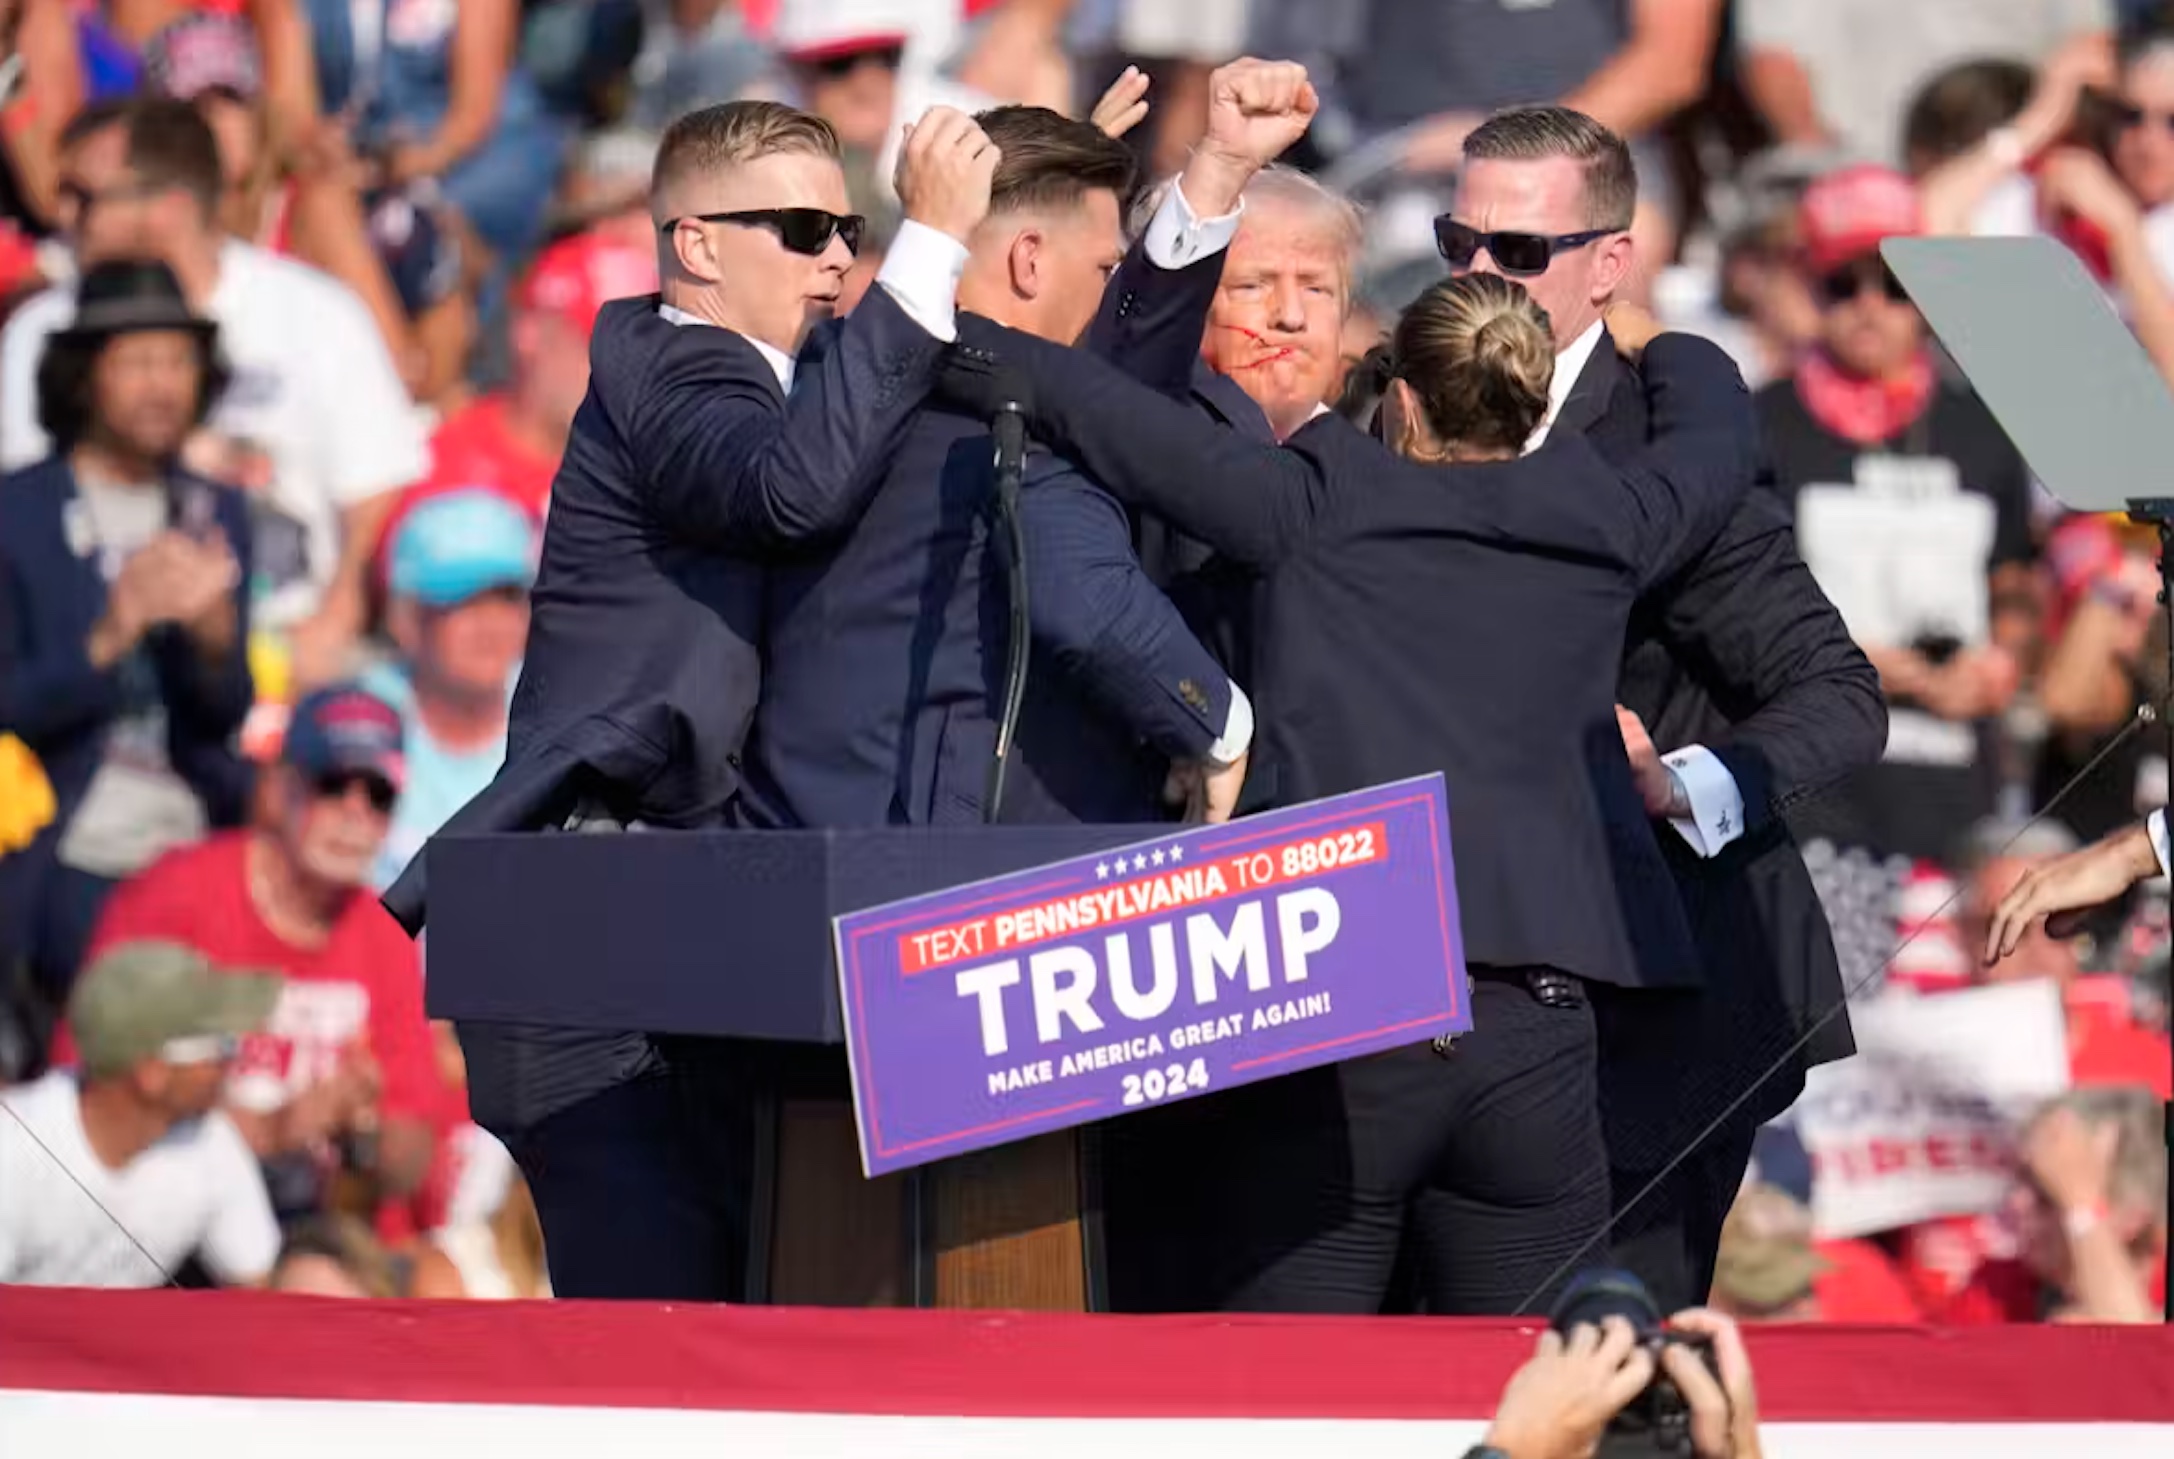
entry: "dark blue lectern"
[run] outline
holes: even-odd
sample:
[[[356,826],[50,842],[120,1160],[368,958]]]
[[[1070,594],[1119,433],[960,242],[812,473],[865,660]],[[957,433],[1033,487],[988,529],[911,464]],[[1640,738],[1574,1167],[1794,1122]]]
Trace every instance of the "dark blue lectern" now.
[[[428,1005],[433,1018],[758,1039],[830,1048],[843,1086],[842,1030],[832,936],[833,916],[1143,839],[1142,826],[972,827],[851,831],[562,833],[441,837],[431,842]],[[861,1175],[850,1103],[841,1098],[777,1097],[764,1112],[749,1270],[756,1299],[792,1303],[1080,1309],[1100,1306],[1092,1141],[1063,1132],[870,1182]]]

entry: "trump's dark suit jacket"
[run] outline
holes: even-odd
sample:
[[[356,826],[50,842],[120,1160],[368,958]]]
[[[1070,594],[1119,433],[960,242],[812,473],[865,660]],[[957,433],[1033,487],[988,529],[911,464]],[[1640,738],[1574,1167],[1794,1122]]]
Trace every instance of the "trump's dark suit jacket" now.
[[[1253,688],[1265,751],[1281,768],[1279,800],[1288,804],[1440,770],[1447,778],[1467,955],[1478,964],[1548,964],[1588,978],[1629,985],[1697,982],[1697,963],[1672,882],[1636,794],[1614,719],[1613,691],[1631,604],[1713,536],[1752,478],[1753,425],[1748,396],[1727,357],[1697,340],[1667,336],[1648,352],[1658,439],[1638,464],[1618,470],[1570,435],[1522,461],[1433,467],[1404,461],[1336,416],[1315,420],[1281,448],[1256,444],[1081,354],[979,326],[961,337],[1025,370],[1034,383],[1034,427],[1118,495],[1263,574]]]

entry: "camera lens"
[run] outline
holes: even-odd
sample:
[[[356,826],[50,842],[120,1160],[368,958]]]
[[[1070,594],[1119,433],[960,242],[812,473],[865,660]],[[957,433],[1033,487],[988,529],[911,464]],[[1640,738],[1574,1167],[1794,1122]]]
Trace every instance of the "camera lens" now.
[[[1566,1336],[1578,1324],[1600,1325],[1608,1316],[1621,1316],[1644,1341],[1658,1336],[1662,1323],[1661,1314],[1647,1289],[1633,1273],[1614,1269],[1594,1269],[1575,1276],[1556,1303],[1551,1314],[1551,1325]]]

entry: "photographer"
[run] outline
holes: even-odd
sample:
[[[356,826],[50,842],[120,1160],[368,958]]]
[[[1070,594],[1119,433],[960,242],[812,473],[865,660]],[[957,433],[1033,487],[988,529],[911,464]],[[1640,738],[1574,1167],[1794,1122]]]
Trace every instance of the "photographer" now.
[[[1760,1459],[1756,1396],[1749,1361],[1736,1323],[1718,1313],[1694,1308],[1669,1319],[1668,1332],[1709,1340],[1719,1380],[1691,1346],[1676,1342],[1659,1346],[1659,1360],[1626,1318],[1612,1315],[1600,1325],[1576,1324],[1566,1337],[1552,1328],[1541,1336],[1535,1355],[1510,1378],[1485,1439],[1465,1459],[1587,1459],[1599,1452],[1612,1421],[1662,1375],[1674,1383],[1689,1411],[1689,1452],[1699,1459]]]

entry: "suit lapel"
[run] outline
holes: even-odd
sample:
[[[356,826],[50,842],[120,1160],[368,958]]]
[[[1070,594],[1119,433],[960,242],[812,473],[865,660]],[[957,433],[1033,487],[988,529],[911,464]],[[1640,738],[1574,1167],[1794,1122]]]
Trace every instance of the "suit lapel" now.
[[[1606,414],[1613,394],[1624,377],[1623,365],[1610,334],[1604,327],[1585,365],[1559,413],[1553,429],[1579,435],[1587,434]]]

